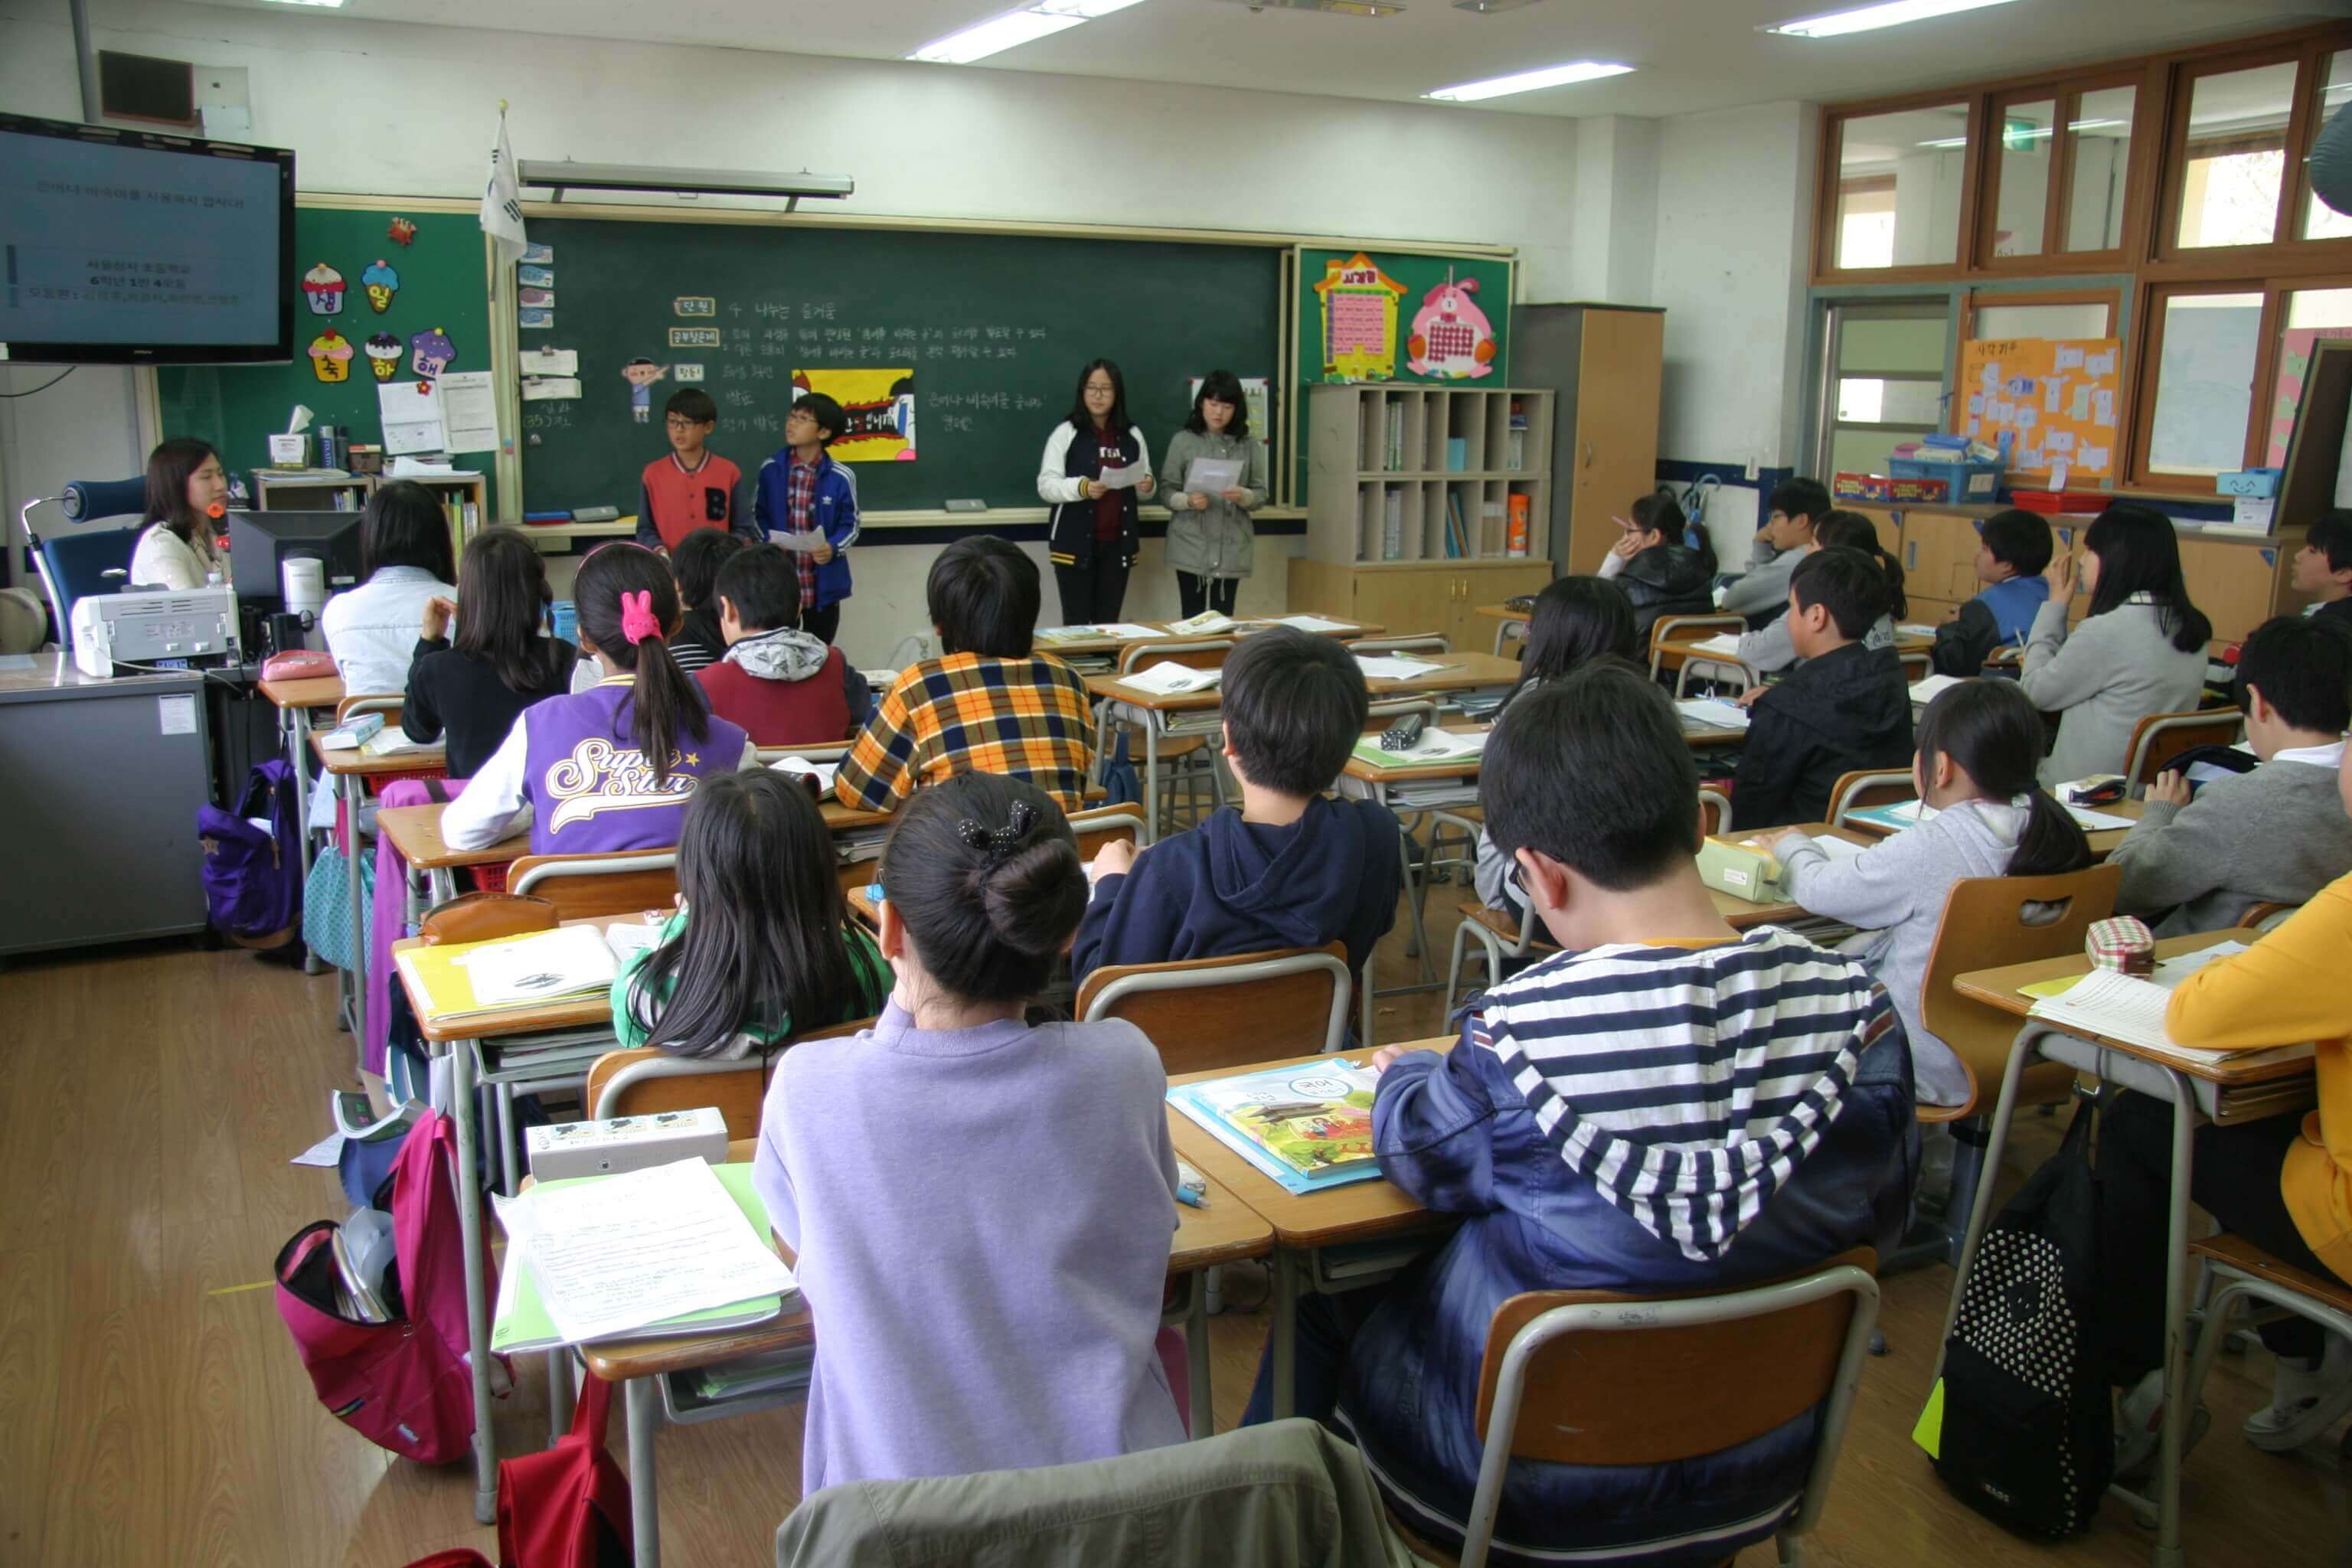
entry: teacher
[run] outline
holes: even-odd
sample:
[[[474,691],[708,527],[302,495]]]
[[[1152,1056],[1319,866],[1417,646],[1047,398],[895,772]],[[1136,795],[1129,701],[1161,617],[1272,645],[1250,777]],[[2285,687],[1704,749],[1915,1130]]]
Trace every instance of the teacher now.
[[[152,452],[146,467],[144,527],[134,545],[128,578],[129,585],[159,587],[180,593],[203,588],[213,573],[226,580],[229,561],[215,544],[215,535],[230,489],[227,479],[215,447],[199,439],[184,437],[163,440]]]
[[[1129,571],[1139,551],[1138,499],[1153,493],[1149,453],[1140,432],[1128,420],[1121,374],[1114,362],[1097,358],[1082,370],[1071,415],[1055,428],[1045,446],[1037,481],[1039,497],[1053,506],[1048,550],[1061,599],[1063,625],[1089,625],[1118,619]],[[1139,478],[1131,485],[1106,486],[1102,477],[1120,468],[1139,468]]]
[[[1177,574],[1182,616],[1188,619],[1210,609],[1230,617],[1234,610],[1239,580],[1252,574],[1255,538],[1249,513],[1264,503],[1266,490],[1260,444],[1248,438],[1246,405],[1238,378],[1230,371],[1213,370],[1205,374],[1187,424],[1170,440],[1163,467],[1175,489],[1165,499],[1171,513],[1166,544],[1169,563]]]

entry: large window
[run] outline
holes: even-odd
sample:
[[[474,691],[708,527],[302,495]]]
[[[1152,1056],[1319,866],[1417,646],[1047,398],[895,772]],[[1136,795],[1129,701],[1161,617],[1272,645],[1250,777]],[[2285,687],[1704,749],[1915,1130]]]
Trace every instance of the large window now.
[[[1838,142],[1833,247],[1838,268],[1872,269],[1953,264],[1958,259],[1961,208],[1968,161],[1969,109],[1964,101],[1850,119],[1842,121]]]
[[[2081,256],[2117,251],[2123,245],[2126,206],[2130,192],[2132,134],[2138,87],[2125,81],[2016,92],[1996,98],[1987,137],[1998,136],[1998,152],[1991,163],[1991,207],[1983,253],[1987,266],[2059,254]]]
[[[2144,445],[2146,473],[2208,478],[2242,467],[2264,307],[2262,292],[2181,291],[2161,295],[2153,312],[2149,352],[2155,363],[2153,418]]]
[[[2176,243],[2183,249],[2271,244],[2275,235],[2297,70],[2294,61],[2200,76],[2191,82],[2179,174]]]

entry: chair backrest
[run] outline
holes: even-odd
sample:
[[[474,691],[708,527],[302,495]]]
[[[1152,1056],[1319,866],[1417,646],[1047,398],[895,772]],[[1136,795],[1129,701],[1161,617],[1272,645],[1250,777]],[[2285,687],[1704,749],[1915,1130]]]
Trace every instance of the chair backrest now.
[[[1898,661],[1904,671],[1906,681],[1913,683],[1925,679],[1933,673],[1932,657],[1927,651],[1898,653]]]
[[[1512,1296],[1496,1310],[1482,1363],[1476,1417],[1485,1439],[1482,1463],[1460,1563],[1476,1568],[1486,1561],[1508,1460],[1614,1466],[1662,1463],[1714,1453],[1775,1430],[1815,1406],[1822,1406],[1803,1504],[1784,1532],[1801,1532],[1818,1518],[1878,1309],[1874,1252],[1856,1247],[1810,1271],[1769,1283],[1667,1298],[1591,1291],[1544,1291]]]
[[[673,903],[677,890],[675,848],[608,855],[541,855],[519,858],[509,868],[509,890],[516,895],[533,893],[554,903],[561,920],[612,917],[667,907]]]
[[[1223,638],[1141,642],[1128,645],[1120,650],[1116,672],[1121,676],[1164,662],[1171,662],[1193,669],[1221,668],[1234,645],[1234,638]]]
[[[1434,634],[1412,634],[1357,640],[1348,645],[1349,651],[1365,656],[1378,656],[1400,653],[1446,653],[1452,651],[1450,641],[1444,637]]]
[[[650,1046],[604,1053],[591,1066],[583,1099],[593,1120],[653,1115],[709,1106],[720,1110],[731,1142],[757,1136],[765,1089],[780,1044],[763,1058],[713,1060],[686,1058]],[[853,1035],[871,1027],[878,1020],[866,1018],[796,1036],[789,1043]]]
[[[2147,715],[2136,724],[2127,752],[2126,775],[2131,798],[2143,798],[2146,788],[2179,754],[2200,745],[2234,743],[2243,725],[2243,716],[2236,708],[2217,708],[2187,712]]]
[[[29,538],[35,548],[35,561],[55,613],[60,646],[70,647],[71,605],[82,596],[117,593],[128,586],[128,575],[142,527],[80,531]]]
[[[1856,810],[1914,799],[1918,793],[1910,771],[1860,771],[1844,773],[1832,785],[1826,812],[1826,821],[1832,826],[1845,826],[1848,815]]]
[[[1674,640],[1700,639],[1724,632],[1738,635],[1748,630],[1745,617],[1735,615],[1664,616],[1653,624],[1650,641],[1650,667],[1654,679],[1659,671],[1664,643]]]
[[[338,702],[335,711],[336,721],[339,725],[353,715],[373,713],[383,715],[386,728],[400,726],[404,698],[399,694],[357,694],[346,696]]]
[[[2301,909],[2302,905],[2273,901],[2265,901],[2252,906],[2240,917],[2240,925],[2267,933],[2275,930]]]
[[[2112,915],[2123,869],[2105,864],[2059,875],[1961,879],[1950,887],[1923,984],[1920,1013],[1926,1027],[1952,1049],[1970,1074],[1970,1100],[1959,1115],[1974,1114],[1999,1083],[2019,1028],[2016,1016],[1959,994],[1952,984],[1962,973],[2082,952],[2089,925]]]
[[[1081,859],[1090,861],[1097,851],[1108,842],[1120,841],[1138,845],[1144,825],[1132,805],[1124,804],[1091,808],[1069,814],[1067,819],[1076,838]]]
[[[1154,1041],[1171,1075],[1250,1066],[1275,1058],[1341,1048],[1353,988],[1343,944],[1336,942],[1320,948],[1299,948],[1165,963],[1103,966],[1088,973],[1076,998],[1075,1011],[1085,1021],[1118,1017],[1134,1024]]]
[[[1699,830],[1702,837],[1732,832],[1732,804],[1727,796],[1716,790],[1703,789],[1699,793]]]

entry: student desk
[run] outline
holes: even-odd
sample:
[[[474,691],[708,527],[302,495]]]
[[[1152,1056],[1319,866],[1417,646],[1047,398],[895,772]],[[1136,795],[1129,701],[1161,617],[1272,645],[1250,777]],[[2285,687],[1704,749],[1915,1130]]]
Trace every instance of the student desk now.
[[[2188,1354],[2189,1230],[2195,1126],[2202,1120],[2226,1123],[2303,1111],[2315,1102],[2312,1059],[2243,1065],[2179,1060],[2104,1037],[2076,1034],[2048,1021],[2028,1017],[2032,999],[2020,994],[2020,986],[2089,971],[2088,960],[2079,954],[1958,975],[1953,984],[1960,994],[2020,1017],[2022,1026],[2013,1045],[1989,1130],[1985,1169],[1997,1170],[2012,1118],[2023,1070],[2037,1056],[2093,1074],[2106,1083],[2174,1103],[2165,1303],[2165,1416],[2156,1472],[2158,1537],[2152,1558],[2159,1568],[2178,1568],[2182,1562],[2178,1479],[2186,1417],[2184,1393]],[[1982,1183],[1969,1224],[1944,1326],[1948,1341],[1993,1208],[1994,1183]],[[2262,934],[2248,928],[2163,939],[2155,947],[2158,957],[2195,952],[2226,940],[2254,944]],[[2117,1494],[2143,1512],[2148,1500],[2116,1488]]]
[[[1703,637],[1673,638],[1657,646],[1661,668],[1679,671],[1675,688],[1679,694],[1688,667],[1707,667],[1738,671],[1746,686],[1762,684],[1762,674],[1734,656],[1705,648],[1701,645],[1727,633],[1716,632]],[[1933,648],[1933,637],[1898,634],[1893,646],[1899,656],[1927,654]]]
[[[2105,861],[2129,834],[2130,828],[2086,830],[2086,838],[2095,860]],[[2137,821],[2143,814],[2144,801],[2127,799],[2087,809]],[[1858,819],[1851,825],[1853,829],[1872,840],[1890,837],[1897,830],[1876,821]]]
[[[1808,918],[1808,911],[1793,901],[1753,902],[1717,889],[1707,889],[1717,912],[1736,931],[1744,931],[1759,926]],[[1840,839],[1857,845],[1867,845],[1874,840],[1853,830],[1819,823],[1805,823],[1745,832],[1736,827],[1720,837],[1732,842],[1767,847],[1771,840],[1787,832],[1801,832],[1813,837]]]
[[[1513,608],[1506,603],[1475,606],[1475,614],[1498,622],[1492,652],[1499,658],[1507,642],[1514,637],[1525,640],[1530,625],[1530,611]]]
[[[1034,652],[1066,658],[1116,658],[1129,647],[1156,641],[1204,639],[1244,636],[1279,622],[1278,617],[1236,621],[1232,632],[1181,633],[1160,622],[1134,622],[1150,629],[1148,637],[1098,635],[1055,639],[1045,634],[1063,628],[1041,627],[1034,638]],[[1380,624],[1343,621],[1342,617],[1324,616],[1319,618],[1342,623],[1345,628],[1327,634],[1344,641],[1381,634],[1386,628]]]
[[[361,868],[362,849],[360,818],[369,780],[441,773],[446,767],[446,752],[442,747],[408,751],[387,756],[370,756],[360,749],[330,750],[322,744],[323,735],[313,731],[309,740],[322,770],[334,777],[344,806],[344,847],[354,959],[341,984],[348,1027],[356,1044],[364,1039],[368,952]]]
[[[1213,729],[1222,694],[1216,688],[1183,693],[1160,694],[1135,688],[1109,674],[1086,677],[1089,693],[1103,704],[1105,730],[1115,721],[1129,721],[1143,731],[1145,742],[1143,787],[1146,827],[1143,843],[1156,842],[1158,832],[1158,740],[1162,734],[1206,733]],[[1430,670],[1405,679],[1371,679],[1367,682],[1372,702],[1423,694],[1469,691],[1513,685],[1522,673],[1518,662],[1489,654],[1456,652],[1433,657]]]
[[[262,679],[257,681],[257,689],[277,710],[278,726],[301,797],[305,829],[300,838],[300,864],[306,884],[312,858],[308,820],[310,789],[309,739],[312,727],[311,714],[314,710],[332,710],[342,700],[346,689],[338,677],[295,680]]]
[[[1213,1182],[1222,1183],[1272,1228],[1270,1255],[1269,1350],[1273,1374],[1273,1415],[1277,1420],[1293,1414],[1296,1343],[1295,1309],[1302,1289],[1330,1292],[1376,1283],[1393,1269],[1335,1275],[1324,1256],[1325,1249],[1349,1244],[1417,1234],[1424,1241],[1433,1230],[1451,1226],[1452,1217],[1433,1215],[1382,1177],[1306,1194],[1292,1194],[1258,1170],[1171,1104],[1165,1110],[1177,1154]],[[1171,1083],[1190,1083],[1277,1068],[1315,1066],[1336,1059],[1316,1052],[1243,1068],[1179,1075]],[[1440,1037],[1404,1043],[1403,1049],[1451,1050],[1454,1038]],[[1346,1058],[1368,1062],[1369,1052],[1349,1052]]]
[[[655,1440],[661,1420],[660,1378],[741,1358],[814,1346],[812,1313],[805,1306],[764,1324],[707,1335],[642,1341],[581,1352],[592,1374],[624,1387],[635,1554],[636,1568],[660,1568],[658,1495]],[[1176,1205],[1178,1223],[1171,1237],[1169,1275],[1184,1281],[1188,1300],[1185,1311],[1193,1436],[1205,1437],[1215,1431],[1210,1393],[1206,1299],[1200,1277],[1210,1267],[1267,1255],[1274,1246],[1273,1227],[1225,1185],[1204,1173],[1207,1207]],[[730,1163],[749,1163],[755,1152],[754,1140],[737,1140],[729,1145]]]
[[[1336,784],[1341,796],[1369,799],[1395,812],[1414,813],[1475,805],[1482,757],[1480,753],[1438,761],[1383,765],[1353,752]],[[1421,984],[1373,993],[1368,974],[1364,982],[1367,995],[1391,995],[1436,987],[1421,897],[1415,896],[1410,847],[1401,839],[1412,941],[1407,952],[1420,955]],[[1441,794],[1408,803],[1396,797],[1395,790],[1434,785]],[[1441,727],[1449,733],[1475,734],[1491,729],[1490,724],[1459,724]],[[1369,1038],[1370,1012],[1368,1005],[1361,1034]],[[1435,842],[1437,828],[1432,827],[1432,843]]]

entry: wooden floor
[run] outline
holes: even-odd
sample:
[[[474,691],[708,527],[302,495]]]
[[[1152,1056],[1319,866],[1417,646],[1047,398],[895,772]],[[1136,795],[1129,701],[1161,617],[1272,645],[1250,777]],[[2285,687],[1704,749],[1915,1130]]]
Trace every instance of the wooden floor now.
[[[0,1094],[0,1564],[395,1568],[438,1548],[469,1544],[494,1554],[493,1531],[472,1524],[466,1468],[426,1470],[380,1451],[328,1416],[313,1395],[265,1286],[277,1248],[304,1223],[343,1212],[331,1174],[285,1163],[325,1132],[326,1090],[352,1086],[350,1043],[332,1027],[332,982],[260,965],[246,954],[167,947],[0,968],[0,1016],[9,1026]],[[1862,1568],[1903,1564],[2141,1565],[2150,1537],[2112,1503],[2088,1537],[2057,1548],[2011,1538],[1950,1500],[1907,1436],[1925,1390],[1951,1276],[1937,1267],[1887,1280],[1885,1319],[1893,1353],[1870,1363],[1813,1562]],[[2268,1380],[2260,1352],[2221,1362],[2210,1396],[2216,1424],[2188,1471],[2188,1548],[2196,1568],[2352,1567],[2352,1483],[2328,1442],[2286,1458],[2259,1454],[2235,1430]],[[792,1412],[665,1431],[661,1439],[666,1559],[677,1568],[770,1562],[773,1529],[798,1496],[800,1418]],[[1236,1268],[1213,1331],[1219,1425],[1239,1415],[1264,1337],[1262,1273]],[[544,1404],[537,1357],[498,1423],[509,1450],[541,1441]],[[1437,998],[1424,994],[1381,1007],[1381,1039],[1437,1033]],[[2055,1145],[2054,1123],[2033,1118],[2009,1181]],[[1454,924],[1449,897],[1431,905],[1441,958]],[[1381,967],[1391,981],[1408,967],[1392,936]],[[1763,1568],[1773,1553],[1762,1546],[1742,1554],[1741,1568]]]

